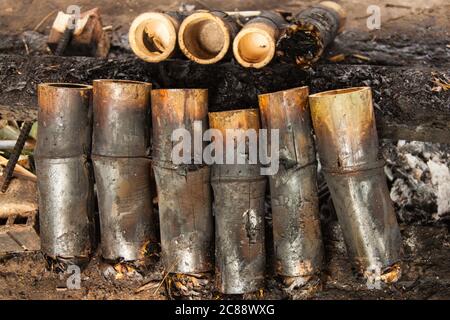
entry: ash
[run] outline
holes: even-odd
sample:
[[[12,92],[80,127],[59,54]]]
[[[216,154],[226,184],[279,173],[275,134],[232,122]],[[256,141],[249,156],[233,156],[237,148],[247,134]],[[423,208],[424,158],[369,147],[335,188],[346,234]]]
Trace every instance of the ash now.
[[[384,142],[382,146],[382,152],[387,164],[385,167],[385,172],[390,184],[390,196],[396,207],[399,222],[428,224],[439,223],[444,223],[448,224],[450,217],[450,146],[415,141],[409,142],[401,140],[396,143],[390,142]]]

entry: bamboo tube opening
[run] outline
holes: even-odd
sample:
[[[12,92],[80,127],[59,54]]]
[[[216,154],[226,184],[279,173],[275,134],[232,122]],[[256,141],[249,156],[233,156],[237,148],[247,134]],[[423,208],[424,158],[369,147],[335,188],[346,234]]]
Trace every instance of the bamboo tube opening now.
[[[174,52],[176,48],[178,23],[168,15],[163,13],[149,12],[151,13],[145,13],[139,16],[134,20],[130,29],[129,36],[130,45],[134,53],[140,58],[145,61],[153,63],[159,62],[168,59]]]
[[[70,89],[92,90],[92,86],[88,85],[81,84],[63,83],[46,83],[44,84],[40,84],[39,87],[42,88],[53,88]]]
[[[331,96],[355,93],[356,92],[363,92],[367,90],[371,90],[370,87],[356,87],[352,88],[349,88],[333,90],[323,92],[315,94],[310,95],[310,98],[318,98],[326,96]]]
[[[179,33],[179,44],[182,51],[189,59],[201,64],[211,64],[220,61],[226,54],[230,46],[231,38],[230,33],[224,21],[219,17],[211,13],[205,12],[197,12],[186,18],[181,25]]]
[[[94,84],[103,85],[113,85],[117,84],[124,85],[141,85],[150,86],[151,88],[151,84],[146,82],[137,81],[131,80],[125,80],[105,79],[99,79],[93,81]]]
[[[283,96],[288,96],[292,94],[306,95],[307,97],[309,93],[309,87],[307,86],[301,86],[303,87],[299,87],[278,91],[269,93],[261,94],[258,97],[260,102],[265,99],[268,99],[272,97]]]
[[[275,54],[275,40],[266,30],[254,27],[250,27],[242,30],[235,39],[234,44],[234,51],[235,57],[242,66],[247,67],[261,68],[269,63],[273,58]]]
[[[208,92],[208,89],[200,88],[185,88],[187,89],[181,88],[173,88],[171,89],[153,89],[152,92],[162,94],[166,93],[170,94],[181,93],[194,93],[203,94]]]

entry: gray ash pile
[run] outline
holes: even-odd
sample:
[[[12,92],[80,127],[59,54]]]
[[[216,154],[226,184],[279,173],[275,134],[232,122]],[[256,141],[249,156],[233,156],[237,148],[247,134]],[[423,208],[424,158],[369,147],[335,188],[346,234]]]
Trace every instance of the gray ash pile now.
[[[396,206],[398,216],[401,222],[410,223],[422,223],[426,224],[433,223],[449,223],[450,219],[450,146],[444,145],[421,142],[412,142],[400,141],[396,143],[388,142],[383,143],[383,155],[386,160],[387,164],[385,168],[385,172],[391,184],[391,198],[394,202]]]

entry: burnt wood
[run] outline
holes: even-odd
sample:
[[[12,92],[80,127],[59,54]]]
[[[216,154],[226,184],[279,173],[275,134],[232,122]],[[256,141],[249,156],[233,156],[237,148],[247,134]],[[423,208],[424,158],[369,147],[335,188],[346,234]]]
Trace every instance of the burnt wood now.
[[[272,92],[305,85],[309,86],[312,93],[333,89],[360,86],[371,86],[373,90],[378,129],[381,137],[392,139],[417,140],[446,143],[450,142],[450,91],[435,92],[431,90],[437,85],[432,81],[436,77],[450,74],[447,65],[435,66],[394,66],[339,64],[320,64],[309,70],[305,70],[289,64],[273,63],[260,70],[246,69],[233,62],[228,62],[212,65],[201,65],[188,61],[178,60],[168,61],[158,64],[145,63],[134,57],[128,57],[116,59],[76,58],[49,56],[34,56],[0,55],[0,117],[19,120],[35,120],[37,115],[36,86],[43,82],[65,82],[91,84],[94,79],[128,79],[153,82],[154,88],[209,88],[209,111],[220,111],[256,107],[258,94]]]

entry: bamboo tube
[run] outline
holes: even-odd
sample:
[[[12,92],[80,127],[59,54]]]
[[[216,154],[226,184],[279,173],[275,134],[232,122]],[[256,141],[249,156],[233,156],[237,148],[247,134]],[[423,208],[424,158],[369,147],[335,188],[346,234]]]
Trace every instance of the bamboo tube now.
[[[179,27],[183,18],[182,14],[175,12],[160,13],[158,12],[148,12],[140,15],[134,20],[130,28],[129,35],[129,39],[130,45],[133,51],[138,57],[147,62],[154,63],[163,61],[173,57],[177,50],[177,39]]]
[[[280,142],[279,146],[280,154],[280,169],[275,175],[269,176],[271,194],[274,244],[274,249],[277,274],[286,277],[300,277],[305,282],[320,273],[323,261],[323,248],[319,216],[319,209],[317,185],[317,162],[308,102],[309,90],[307,86],[293,89],[261,95],[259,97],[260,108],[263,128],[270,130],[279,129]]]
[[[275,55],[276,47],[276,43],[280,35],[280,29],[285,22],[282,16],[278,13],[266,11],[255,17],[248,22],[237,35],[233,43],[233,48],[234,56],[238,62],[238,63],[247,68],[262,68],[271,62]]]
[[[153,214],[150,173],[151,163],[147,156],[150,143],[150,127],[149,122],[151,84],[133,81],[103,80],[95,80],[94,85],[94,107],[93,160],[99,205],[102,257],[110,261],[135,261],[139,263],[143,262],[146,249],[149,243],[156,242],[155,218]]]
[[[36,156],[48,158],[55,158],[85,155],[89,155],[91,151],[92,121],[92,87],[90,86],[75,84],[41,84],[38,88],[39,111],[38,115],[39,137],[37,141]]]
[[[266,186],[266,179],[260,174],[260,164],[214,164],[212,168],[212,184],[214,192],[214,212],[216,227],[216,278],[218,287],[221,292],[227,294],[240,294],[252,292],[263,288],[265,279],[265,242],[264,225],[265,217],[264,202]],[[224,147],[227,143],[227,129],[253,129],[257,131],[260,129],[260,121],[258,109],[245,110],[211,113],[209,115],[211,128],[219,130],[224,138]],[[245,132],[237,133],[236,138],[245,139]],[[226,152],[238,151],[234,149]]]
[[[323,54],[326,47],[330,45],[339,33],[343,31],[346,21],[346,12],[340,5],[332,1],[325,1],[317,5],[306,9],[297,14],[294,18],[294,23],[285,29],[278,43],[277,48],[278,55],[282,61],[293,62],[301,66],[310,66],[319,60]]]
[[[400,233],[383,170],[384,162],[379,157],[379,149],[371,91],[370,87],[361,87],[323,92],[310,96],[312,118],[316,135],[321,163],[332,197],[343,232],[349,255],[358,271],[368,278],[378,275],[378,279],[387,279],[387,281],[396,281],[400,275],[400,270],[397,266],[400,260],[401,242]]]
[[[203,132],[207,129],[208,97],[208,90],[194,89],[174,89],[172,90],[153,90],[152,95],[153,142],[153,165],[158,192],[162,256],[164,264],[169,273],[175,273],[188,274],[209,272],[213,270],[213,237],[214,233],[211,209],[210,168],[204,164],[202,160],[194,162],[194,151],[192,157],[188,157],[188,163],[177,164],[172,161],[172,153],[175,147],[171,137],[175,130],[184,128],[192,139],[189,148],[195,147],[197,134],[200,138],[199,149],[203,153]],[[200,129],[195,126],[201,124]]]
[[[238,27],[235,21],[225,13],[219,12],[197,11],[186,18],[182,23],[179,30],[179,35],[178,39],[180,48],[184,55],[191,60],[200,64],[213,64],[222,60],[229,52],[234,38],[238,31]]]
[[[93,148],[92,153],[97,156],[120,157],[147,157],[150,143],[150,120],[149,122],[151,84],[142,82],[123,80],[106,80],[94,80],[94,117]]]
[[[93,174],[91,165],[88,160],[90,155],[92,124],[91,102],[92,90],[91,86],[71,84],[40,84],[38,88],[38,103],[39,107],[38,120],[39,129],[35,156],[38,181],[41,248],[46,256],[55,260],[80,264],[87,263],[95,245]]]

